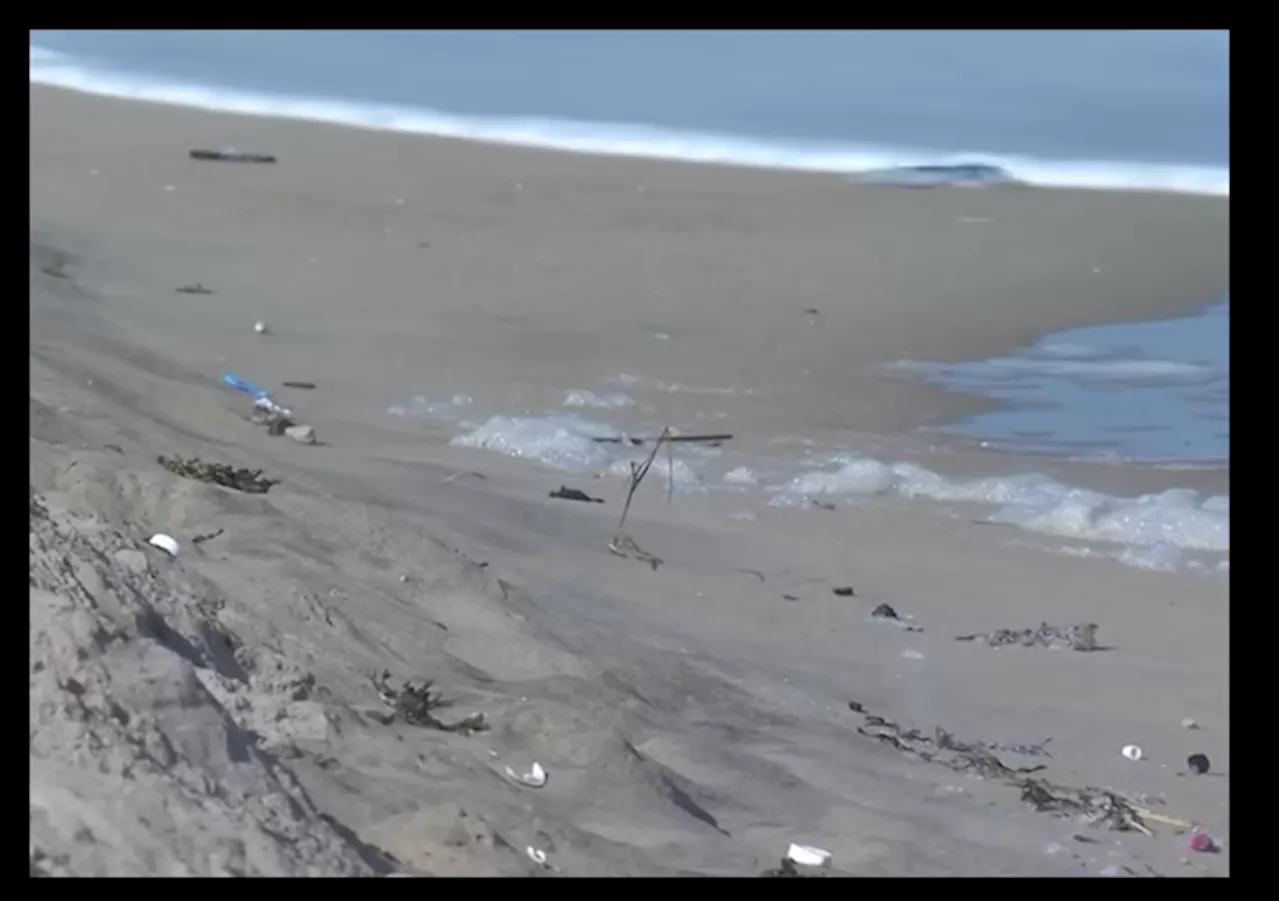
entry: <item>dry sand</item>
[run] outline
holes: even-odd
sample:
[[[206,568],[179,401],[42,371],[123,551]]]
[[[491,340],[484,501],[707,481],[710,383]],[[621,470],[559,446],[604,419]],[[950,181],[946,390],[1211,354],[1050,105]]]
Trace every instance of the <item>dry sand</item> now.
[[[1225,838],[1228,804],[1227,595],[1222,583],[1046,553],[908,503],[877,503],[823,516],[765,509],[754,523],[729,522],[715,501],[642,492],[628,530],[668,563],[656,571],[604,551],[618,508],[546,499],[560,483],[615,498],[617,487],[447,445],[448,433],[388,423],[387,403],[419,393],[469,393],[487,408],[520,410],[624,371],[695,385],[751,386],[753,395],[715,401],[744,436],[860,431],[886,436],[975,407],[974,401],[876,375],[875,364],[904,358],[953,359],[1001,351],[1053,328],[1188,310],[1219,291],[1226,275],[1226,201],[1171,196],[1014,190],[917,192],[852,188],[836,178],[573,156],[166,108],[31,88],[31,867],[51,874],[751,875],[775,864],[791,840],[830,849],[835,873],[858,875],[1226,874],[1229,855],[1190,855],[1176,829],[1154,822],[1155,836],[1110,832],[1031,810],[1012,786],[955,773],[860,734],[850,700],[902,724],[988,742],[1051,742],[1052,758],[1005,757],[1067,785],[1111,786]],[[493,729],[472,737],[379,720],[385,709],[368,677],[379,670],[433,682],[456,703],[444,720],[483,711]],[[321,387],[290,396],[327,445],[312,448],[268,436],[244,421],[245,403],[216,383],[225,368],[270,385],[301,378]],[[988,648],[952,636],[1040,622],[1097,621],[1104,653]],[[265,469],[282,482],[265,495],[249,495],[169,475],[155,457],[177,453]],[[188,148],[232,144],[272,151],[280,166],[234,166],[189,162]],[[870,622],[867,612],[882,601],[913,617],[922,633]],[[502,773],[539,762],[551,775],[540,790],[513,785]],[[144,544],[156,530],[183,542],[177,561]],[[1180,775],[1193,751],[1208,753],[1217,776]],[[701,399],[672,396],[671,416],[692,416]],[[1150,759],[1130,764],[1118,751],[1138,742]],[[217,292],[206,297],[173,293],[196,281]],[[527,847],[544,850],[554,871],[530,861]]]

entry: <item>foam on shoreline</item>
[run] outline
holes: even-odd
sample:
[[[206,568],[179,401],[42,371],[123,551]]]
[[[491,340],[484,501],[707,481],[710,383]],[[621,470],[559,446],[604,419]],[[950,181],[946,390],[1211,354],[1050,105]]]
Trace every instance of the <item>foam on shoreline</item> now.
[[[209,84],[198,84],[95,66],[47,48],[29,46],[29,82],[105,96],[169,104],[244,115],[313,121],[356,127],[580,153],[772,169],[853,174],[908,167],[988,166],[1001,170],[1017,183],[1046,188],[1152,191],[1229,196],[1230,177],[1228,169],[1201,165],[1090,160],[1057,160],[962,150],[947,152],[812,140],[804,141],[687,131],[629,123],[574,121],[554,118],[485,116],[407,106],[262,92]]]
[[[684,491],[754,491],[767,506],[812,509],[815,499],[849,499],[891,496],[937,502],[981,505],[990,509],[986,519],[1036,533],[1118,548],[1101,554],[1146,569],[1193,569],[1225,571],[1228,563],[1206,565],[1195,560],[1195,555],[1227,555],[1230,549],[1230,498],[1223,496],[1205,496],[1188,488],[1123,498],[1063,484],[1046,475],[1033,473],[974,479],[953,479],[913,463],[884,461],[850,454],[833,455],[826,466],[814,469],[813,460],[797,458],[784,468],[793,474],[784,477],[762,475],[759,467],[725,463],[719,452],[680,448],[670,474],[662,454],[654,461],[655,475],[664,483],[670,476],[677,491]],[[496,416],[454,438],[453,445],[493,451],[533,461],[561,471],[627,476],[631,464],[645,458],[648,450],[632,446],[628,441],[602,442],[599,438],[625,438],[618,429],[574,415],[554,414],[546,416]]]

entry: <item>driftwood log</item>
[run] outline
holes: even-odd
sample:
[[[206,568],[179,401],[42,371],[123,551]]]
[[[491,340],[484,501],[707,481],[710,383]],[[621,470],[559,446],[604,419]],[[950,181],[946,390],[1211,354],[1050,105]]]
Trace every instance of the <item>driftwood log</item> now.
[[[206,161],[218,161],[269,164],[277,163],[277,158],[272,155],[247,152],[235,150],[223,150],[193,149],[189,154],[191,159]]]

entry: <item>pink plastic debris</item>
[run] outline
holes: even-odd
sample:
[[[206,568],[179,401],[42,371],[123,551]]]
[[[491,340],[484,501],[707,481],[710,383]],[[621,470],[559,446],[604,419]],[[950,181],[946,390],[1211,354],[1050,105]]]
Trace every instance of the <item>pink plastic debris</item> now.
[[[1213,852],[1217,850],[1214,840],[1205,832],[1195,831],[1191,833],[1188,843],[1190,851],[1206,853]]]

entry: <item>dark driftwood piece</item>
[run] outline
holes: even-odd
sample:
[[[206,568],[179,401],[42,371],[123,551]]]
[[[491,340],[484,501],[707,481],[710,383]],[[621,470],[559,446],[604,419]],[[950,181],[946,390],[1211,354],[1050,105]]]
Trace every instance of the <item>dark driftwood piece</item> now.
[[[625,442],[635,446],[641,446],[646,444],[663,442],[672,443],[701,443],[720,442],[732,440],[734,436],[728,433],[710,434],[670,435],[664,434],[655,438],[619,437],[610,436],[596,437],[591,439],[598,443],[621,444]]]
[[[277,158],[272,155],[230,150],[223,151],[203,149],[192,149],[189,155],[193,160],[236,162],[267,164],[277,163]]]

